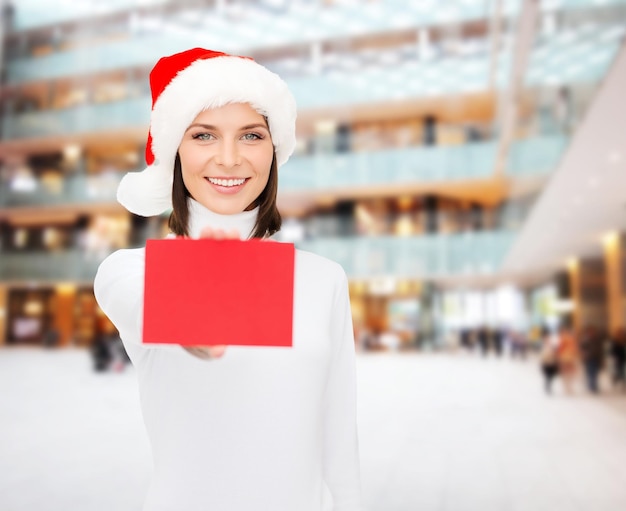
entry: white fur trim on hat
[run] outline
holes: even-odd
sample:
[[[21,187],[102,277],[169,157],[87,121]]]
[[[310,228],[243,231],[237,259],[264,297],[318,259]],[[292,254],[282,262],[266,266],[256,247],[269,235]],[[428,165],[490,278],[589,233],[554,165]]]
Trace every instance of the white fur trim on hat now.
[[[128,173],[120,183],[117,196],[119,202],[133,213],[143,216],[158,215],[171,207],[171,198],[174,160],[185,131],[199,113],[204,110],[223,106],[232,103],[248,103],[258,112],[267,118],[278,166],[284,164],[293,152],[296,141],[295,136],[296,102],[285,82],[276,74],[250,59],[234,56],[222,56],[206,59],[199,59],[179,72],[165,88],[154,104],[151,116],[150,132],[152,137],[152,149],[155,159],[154,163],[141,172]]]

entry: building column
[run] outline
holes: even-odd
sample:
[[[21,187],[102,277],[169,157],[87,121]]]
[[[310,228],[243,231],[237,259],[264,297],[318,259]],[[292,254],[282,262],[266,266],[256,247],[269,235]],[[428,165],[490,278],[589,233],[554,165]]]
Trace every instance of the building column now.
[[[626,288],[624,279],[626,271],[626,236],[622,233],[615,232],[607,235],[603,240],[604,256],[604,260],[606,268],[606,293],[608,321],[607,326],[611,334],[619,328],[625,327],[626,297]]]
[[[55,303],[55,311],[53,323],[55,329],[58,334],[58,346],[66,346],[70,344],[73,336],[75,327],[74,316],[76,297],[76,290],[75,286],[68,284],[64,284],[56,286]]]
[[[574,332],[580,332],[586,325],[592,325],[600,329],[606,329],[608,316],[606,294],[606,272],[604,259],[583,259],[568,261],[568,271],[572,301],[574,305],[572,317]]]
[[[578,274],[578,264],[577,260],[573,260],[568,263],[568,267],[566,271],[561,271],[556,274],[553,280],[556,287],[557,293],[556,299],[560,302],[570,302],[575,307],[563,310],[551,311],[560,315],[559,325],[574,329],[574,315],[576,310],[575,306],[577,302],[573,295],[572,283],[577,282]]]

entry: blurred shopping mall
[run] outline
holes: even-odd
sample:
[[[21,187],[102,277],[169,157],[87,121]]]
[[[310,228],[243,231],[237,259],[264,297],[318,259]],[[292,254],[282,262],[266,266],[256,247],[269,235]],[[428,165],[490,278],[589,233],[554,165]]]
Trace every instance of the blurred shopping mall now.
[[[94,301],[92,282],[100,260],[117,248],[136,247],[167,233],[167,214],[149,218],[131,215],[115,201],[116,186],[126,172],[142,170],[150,109],[148,73],[159,57],[195,46],[250,56],[286,78],[299,106],[296,153],[280,171],[279,205],[284,220],[279,239],[338,261],[348,273],[357,339],[375,338],[372,347],[432,350],[457,342],[458,331],[486,326],[524,333],[566,324],[578,329],[590,323],[608,331],[624,326],[626,319],[626,101],[625,0],[457,0],[453,1],[245,0],[58,0],[52,3],[35,0],[4,1],[0,31],[0,345],[90,346],[98,336],[115,332]]]

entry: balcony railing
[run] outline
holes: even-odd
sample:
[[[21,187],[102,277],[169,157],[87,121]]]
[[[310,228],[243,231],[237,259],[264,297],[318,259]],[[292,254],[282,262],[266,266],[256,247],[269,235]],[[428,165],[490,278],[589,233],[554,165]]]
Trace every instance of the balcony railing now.
[[[107,103],[93,104],[71,108],[55,110],[36,111],[3,118],[2,127],[2,138],[7,140],[57,136],[61,134],[68,135],[112,130],[137,126],[148,127],[151,101],[147,95],[142,97]]]
[[[336,37],[344,34],[340,31],[347,25],[355,32],[378,32],[392,29],[461,22],[484,17],[488,14],[482,1],[472,1],[455,2],[450,9],[432,9],[433,2],[413,2],[387,0],[383,9],[377,5],[340,5],[315,12],[319,26],[316,31],[310,27],[311,9],[292,10],[275,14],[276,7],[268,6],[266,11],[261,6],[259,16],[251,16],[250,29],[242,32],[229,29],[229,19],[215,10],[207,10],[205,15],[210,18],[217,18],[220,24],[214,21],[211,27],[213,32],[222,25],[221,39],[208,39],[212,43],[222,43],[214,47],[241,46],[277,44],[277,36],[292,42],[302,41],[304,37]],[[96,13],[91,3],[57,2],[53,9],[43,9],[35,2],[21,1],[15,15],[15,30],[30,30],[52,24],[79,20],[92,16],[109,14],[128,10],[129,4],[128,0],[111,0],[98,6]],[[606,5],[622,4],[625,0],[561,0],[555,5],[560,10],[576,9]],[[503,14],[507,16],[517,16],[520,2],[516,0],[506,0],[503,4]],[[150,4],[156,8],[160,5],[167,4],[170,0],[151,0]],[[278,34],[270,28],[279,20],[283,20]],[[191,27],[188,37],[192,37],[195,33]],[[199,21],[196,13],[192,12],[195,22]],[[185,26],[184,20],[173,20]]]
[[[515,233],[503,231],[484,231],[449,235],[430,235],[407,237],[386,236],[382,237],[322,238],[296,243],[297,247],[324,256],[341,264],[350,278],[362,278],[376,276],[391,276],[417,278],[475,274],[486,275],[498,269],[515,237]],[[57,281],[61,280],[78,281],[92,281],[104,254],[88,255],[78,249],[59,252],[32,252],[2,253],[0,259],[0,280]]]
[[[42,281],[82,281],[87,282],[92,281],[95,276],[98,267],[102,259],[102,255],[89,255],[79,249],[62,251],[46,252],[1,252],[0,257],[0,281],[31,281],[35,282]]]
[[[502,231],[484,231],[467,233],[446,235],[428,235],[409,237],[362,237],[326,239],[318,239],[297,243],[298,247],[318,254],[338,262],[351,278],[363,278],[371,276],[393,276],[417,278],[460,275],[490,274],[499,268],[516,235],[512,232]]]
[[[429,182],[441,182],[490,178],[493,172],[496,147],[495,142],[477,142],[458,146],[430,146],[368,152],[340,153],[293,157],[280,171],[280,182],[279,193],[284,194],[300,192],[320,192],[372,186],[408,186]],[[77,204],[99,202],[115,202],[116,188],[123,173],[109,173],[95,176],[78,175],[66,178],[59,189],[47,189],[43,183],[34,180],[30,191],[14,191],[7,185],[0,187],[0,207],[11,207],[32,205]],[[552,135],[518,141],[513,144],[509,159],[508,175],[513,177],[535,174],[547,174],[555,167],[567,143],[567,137],[560,135]]]
[[[441,49],[426,59],[418,58],[415,48],[402,48],[388,56],[391,63],[374,63],[355,57],[337,57],[321,64],[317,73],[301,63],[292,70],[293,62],[277,60],[266,64],[286,78],[297,100],[300,109],[320,108],[458,93],[485,91],[490,71],[491,56],[488,43],[484,40],[475,48],[469,47],[466,53],[446,53]],[[129,38],[41,56],[16,59],[7,63],[7,79],[9,84],[54,80],[68,77],[141,67],[150,68],[161,56],[187,49],[189,39],[165,35],[161,29],[158,34],[143,35],[127,34]],[[543,34],[535,41],[525,78],[527,86],[569,83],[592,83],[600,80],[617,53],[624,35],[623,21],[618,18],[612,22],[591,22],[577,29],[566,28],[553,34]],[[283,16],[280,30],[261,30],[250,39],[243,31],[213,27],[204,29],[202,38],[209,47],[226,48],[235,53],[246,53],[264,47],[263,37],[271,39],[271,47],[304,43],[311,28],[310,19],[305,20],[306,30],[294,30],[290,40],[275,40],[293,28]],[[506,86],[510,71],[510,56],[507,49],[502,51],[496,72],[497,87]],[[346,35],[346,27],[339,23],[313,40]],[[472,8],[476,17],[483,17],[482,8],[477,5]],[[409,26],[415,25],[415,18],[403,15]],[[364,23],[377,25],[376,18],[365,17]],[[136,80],[130,78],[126,86],[134,89],[137,85]],[[388,17],[391,7],[387,7],[380,19]],[[228,42],[210,42],[212,38],[223,38]],[[141,87],[147,87],[147,79],[141,79]],[[358,17],[362,8],[352,14]],[[436,16],[439,11],[430,9]]]
[[[281,169],[280,182],[280,190],[285,192],[292,191],[320,190],[377,185],[395,185],[461,179],[471,179],[488,176],[493,169],[496,143],[491,141],[454,146],[440,146],[416,147],[368,152],[341,153],[294,157]]]
[[[515,176],[544,173],[547,171],[553,170],[557,165],[569,141],[569,137],[563,134],[551,134],[519,140],[515,141],[511,146],[508,156],[507,165],[507,174]]]
[[[352,5],[338,2],[334,5],[323,6],[327,1],[299,2],[306,5],[300,8],[283,9],[277,6],[249,5],[250,15],[246,20],[247,30],[236,30],[237,26],[229,18],[227,9],[206,9],[203,13],[191,5],[192,11],[181,6],[179,14],[170,12],[168,16],[179,29],[178,34],[186,28],[185,35],[190,38],[198,37],[204,27],[208,47],[248,47],[254,43],[260,46],[294,43],[325,37],[340,37],[347,29],[358,35],[365,33],[431,25],[439,23],[462,22],[484,17],[488,14],[483,2],[458,2],[450,9],[433,9],[433,2],[407,2],[399,0],[386,0],[384,7],[376,5]],[[95,15],[92,4],[57,3],[54,9],[38,9],[29,2],[24,1],[19,4],[16,19],[16,29],[21,30],[31,29],[53,23],[67,22]],[[128,0],[110,0],[97,8],[99,16],[129,9]],[[515,14],[518,9],[517,1],[508,1],[505,6],[505,13]],[[151,0],[151,5],[157,10],[159,5],[176,2],[165,0]],[[316,26],[312,27],[310,21],[312,16],[316,17]],[[158,27],[164,27],[167,20],[162,20]],[[190,14],[194,22],[189,23]]]
[[[50,187],[39,181],[33,180],[31,185],[20,190],[12,190],[8,185],[0,187],[0,207],[72,205],[91,203],[108,203],[116,201],[116,191],[123,174],[116,173],[90,177],[81,175],[68,177],[63,180],[60,187]]]

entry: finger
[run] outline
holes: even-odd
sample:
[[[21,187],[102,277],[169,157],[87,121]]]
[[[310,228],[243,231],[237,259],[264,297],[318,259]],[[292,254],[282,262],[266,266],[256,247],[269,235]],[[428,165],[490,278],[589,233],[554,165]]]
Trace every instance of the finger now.
[[[224,230],[222,229],[216,229],[214,232],[213,238],[219,240],[224,239],[226,236],[226,234]]]
[[[239,239],[240,237],[239,232],[237,229],[233,229],[229,231],[226,234],[227,239]]]
[[[209,353],[212,358],[220,358],[224,356],[227,346],[223,345],[217,345],[208,348]]]
[[[214,346],[182,346],[185,350],[196,357],[204,360],[217,359],[223,357],[225,353],[226,349],[226,345],[218,345]]]
[[[183,346],[183,347],[187,352],[196,357],[205,360],[212,358],[210,352],[203,348],[192,347],[188,346]]]
[[[214,235],[214,229],[210,227],[206,227],[202,229],[200,233],[200,238],[212,238]]]

